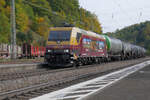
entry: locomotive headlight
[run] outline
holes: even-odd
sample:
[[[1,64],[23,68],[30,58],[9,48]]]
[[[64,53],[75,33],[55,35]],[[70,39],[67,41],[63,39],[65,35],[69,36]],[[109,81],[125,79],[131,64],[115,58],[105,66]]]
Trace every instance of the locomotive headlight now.
[[[52,50],[48,50],[48,52],[52,52]]]
[[[68,53],[70,51],[67,49],[63,51],[66,53]]]

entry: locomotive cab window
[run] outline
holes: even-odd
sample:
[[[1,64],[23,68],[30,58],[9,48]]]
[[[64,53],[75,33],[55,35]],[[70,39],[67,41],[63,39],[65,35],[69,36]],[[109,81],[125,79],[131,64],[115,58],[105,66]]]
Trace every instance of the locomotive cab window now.
[[[70,41],[71,31],[50,31],[49,38],[48,36],[48,41]]]
[[[81,33],[77,33],[77,35],[76,39],[79,44],[80,39],[82,34]]]

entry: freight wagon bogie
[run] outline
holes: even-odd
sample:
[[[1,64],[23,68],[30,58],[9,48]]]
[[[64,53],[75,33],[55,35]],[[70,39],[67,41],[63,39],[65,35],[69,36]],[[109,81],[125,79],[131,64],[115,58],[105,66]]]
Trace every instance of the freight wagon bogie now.
[[[132,52],[131,47],[132,45],[128,43],[122,42],[123,50],[123,55],[124,59],[131,59],[132,58],[131,55],[132,57],[131,52]]]

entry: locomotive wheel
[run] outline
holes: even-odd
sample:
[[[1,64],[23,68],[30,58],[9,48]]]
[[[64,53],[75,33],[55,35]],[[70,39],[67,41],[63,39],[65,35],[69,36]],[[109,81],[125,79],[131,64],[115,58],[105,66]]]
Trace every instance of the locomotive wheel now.
[[[98,64],[101,64],[101,59],[99,58],[98,60]]]
[[[78,68],[79,66],[77,63],[77,61],[74,61],[72,66]]]
[[[97,58],[95,58],[95,63],[98,64],[99,64],[99,59]]]

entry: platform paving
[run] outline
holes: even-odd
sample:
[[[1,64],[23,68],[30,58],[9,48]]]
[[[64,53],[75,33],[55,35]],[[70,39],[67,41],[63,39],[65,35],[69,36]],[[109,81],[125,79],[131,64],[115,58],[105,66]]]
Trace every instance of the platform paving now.
[[[87,97],[87,98],[84,99],[87,100],[150,100],[150,66],[148,66],[140,70],[135,73],[132,74],[120,81],[116,83],[109,87],[108,87],[101,91],[97,92],[92,95]]]

